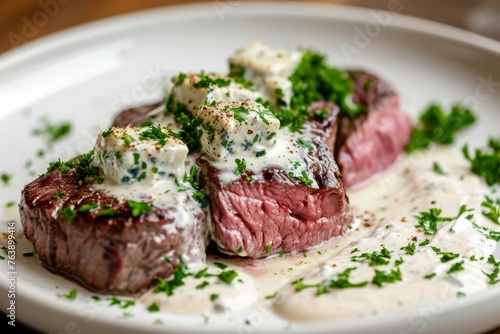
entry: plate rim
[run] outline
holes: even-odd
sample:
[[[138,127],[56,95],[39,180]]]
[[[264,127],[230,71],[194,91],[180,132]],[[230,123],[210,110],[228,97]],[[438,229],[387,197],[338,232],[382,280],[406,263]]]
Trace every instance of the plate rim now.
[[[196,17],[216,17],[215,10],[207,11],[213,5],[212,1],[186,4],[173,5],[124,14],[98,20],[62,30],[27,43],[18,48],[12,49],[0,55],[0,71],[20,64],[46,52],[57,52],[59,48],[65,48],[72,44],[87,40],[99,34],[100,37],[119,31],[126,30],[145,23],[153,24],[160,21],[173,22],[188,17],[192,19]],[[349,22],[365,23],[367,15],[375,9],[317,2],[294,1],[287,3],[285,8],[283,1],[254,1],[241,3],[239,9],[228,15],[235,16],[255,17],[264,15],[271,16],[290,17],[294,16],[305,17],[318,17]],[[484,50],[500,55],[500,42],[462,29],[424,19],[393,13],[393,20],[390,24],[392,29],[412,31],[436,38],[441,38]],[[443,313],[452,313],[462,309],[473,307],[491,299],[491,291],[500,292],[500,286],[476,294],[461,300],[452,300]],[[354,330],[369,329],[374,326],[391,323],[397,323],[401,319],[406,319],[415,310],[412,308],[402,312],[397,312],[364,319]],[[332,322],[317,321],[308,325],[310,330],[316,332],[324,331],[327,324],[331,329],[341,330],[353,329],[352,325],[358,321],[357,318]],[[44,306],[73,317],[75,312],[70,312],[65,303],[62,301]],[[116,319],[100,319],[96,321],[110,325],[118,325],[127,326],[127,324]],[[205,331],[205,328],[187,328],[178,324],[170,327],[171,330]],[[38,299],[23,297],[42,305]],[[267,12],[262,13],[262,6],[266,6]],[[103,33],[103,27],[111,28]],[[155,329],[150,326],[145,326],[150,330]],[[161,326],[158,331],[165,330]],[[257,328],[256,332],[262,332]]]

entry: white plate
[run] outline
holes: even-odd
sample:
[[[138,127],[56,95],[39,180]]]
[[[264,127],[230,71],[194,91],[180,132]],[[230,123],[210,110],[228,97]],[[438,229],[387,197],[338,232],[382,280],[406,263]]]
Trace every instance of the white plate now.
[[[446,105],[456,101],[473,102],[480,117],[479,123],[458,140],[457,148],[466,140],[477,146],[484,144],[488,136],[498,135],[500,95],[500,44],[482,37],[438,24],[385,12],[316,4],[286,3],[245,3],[241,1],[227,1],[149,11],[94,23],[47,37],[0,56],[0,171],[15,174],[11,187],[0,187],[0,205],[18,198],[23,185],[31,179],[23,165],[28,159],[32,159],[37,173],[43,172],[49,161],[59,157],[67,159],[92,147],[96,130],[107,127],[114,113],[125,106],[155,99],[161,95],[162,78],[180,70],[227,70],[226,57],[255,38],[275,47],[311,47],[328,54],[330,63],[340,66],[362,67],[374,71],[390,82],[400,91],[404,109],[414,115],[431,101],[438,101]],[[500,325],[500,286],[478,294],[449,303],[437,300],[429,306],[376,317],[327,323],[289,324],[264,310],[255,309],[203,323],[203,319],[184,316],[165,316],[165,326],[152,325],[154,318],[120,318],[120,314],[87,300],[84,289],[42,268],[34,258],[23,258],[22,251],[31,250],[31,244],[20,242],[17,251],[17,320],[44,331],[61,333],[134,332],[274,332],[302,331],[313,332],[446,332],[463,333],[480,332]],[[43,114],[53,121],[71,120],[75,127],[69,139],[55,145],[54,150],[43,159],[36,157],[36,151],[44,146],[41,140],[30,135]],[[4,312],[7,306],[6,261],[1,261],[0,304]],[[80,296],[70,303],[56,296],[78,287]],[[12,213],[4,209],[2,220],[9,219]],[[346,57],[346,48],[353,52],[350,57]],[[495,84],[484,85],[489,77]],[[252,323],[251,327],[244,325],[247,318]]]

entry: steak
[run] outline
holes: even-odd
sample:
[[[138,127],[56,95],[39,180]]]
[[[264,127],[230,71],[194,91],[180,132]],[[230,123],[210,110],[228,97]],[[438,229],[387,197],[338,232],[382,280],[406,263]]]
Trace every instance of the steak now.
[[[112,127],[121,127],[123,128],[128,126],[135,127],[139,126],[143,122],[148,120],[151,112],[161,106],[166,102],[162,101],[154,103],[126,109],[118,113],[113,122]]]
[[[251,181],[245,176],[238,180],[225,184],[220,179],[220,171],[203,156],[196,161],[200,166],[200,182],[209,194],[211,211],[211,234],[221,251],[236,255],[257,258],[281,251],[301,251],[337,236],[345,234],[353,218],[341,180],[338,168],[328,147],[319,139],[313,143],[317,149],[309,153],[307,167],[312,173],[319,187],[311,187],[289,176],[285,170],[275,167],[267,167],[262,170],[262,180]]]
[[[183,254],[192,261],[204,258],[205,254],[206,239],[205,215],[190,196],[176,197],[170,207],[163,209],[153,207],[153,211],[133,217],[130,209],[124,200],[108,196],[94,189],[90,183],[77,180],[74,168],[64,173],[57,168],[27,184],[22,192],[20,204],[20,213],[25,235],[32,243],[42,263],[52,270],[74,278],[93,290],[103,293],[127,295],[138,293],[149,287],[160,277],[168,277],[179,262],[179,256]],[[190,213],[192,221],[179,222],[174,219],[183,208]],[[58,211],[71,206],[76,214],[75,219],[69,219]],[[98,203],[98,209],[85,212],[78,212],[84,204]],[[117,213],[113,216],[99,216],[104,208],[113,208]],[[164,260],[166,255],[171,261]]]
[[[404,149],[410,137],[412,128],[410,119],[400,108],[398,95],[390,85],[370,73],[357,71],[359,72],[350,72],[354,82],[353,103],[365,105],[366,111],[360,113],[357,117],[352,119],[345,115],[340,117],[334,151],[335,157],[343,176],[343,182],[346,187],[350,187],[364,180],[385,169],[393,163]]]

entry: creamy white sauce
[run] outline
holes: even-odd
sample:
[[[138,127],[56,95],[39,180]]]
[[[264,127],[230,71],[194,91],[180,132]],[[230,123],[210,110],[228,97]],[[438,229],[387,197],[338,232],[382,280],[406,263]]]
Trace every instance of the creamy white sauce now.
[[[480,178],[468,171],[466,163],[461,157],[444,150],[427,151],[424,159],[414,163],[415,156],[402,159],[370,185],[358,190],[348,192],[356,218],[346,236],[335,238],[302,253],[286,254],[282,257],[276,254],[266,259],[222,258],[215,255],[208,255],[207,263],[215,261],[227,264],[229,268],[237,271],[243,282],[234,281],[230,286],[211,278],[210,285],[203,289],[195,289],[202,280],[189,277],[184,280],[185,285],[177,289],[170,298],[164,293],[149,292],[140,299],[146,307],[154,301],[160,305],[163,312],[181,313],[207,316],[215,313],[226,312],[236,312],[248,307],[269,307],[278,315],[291,321],[331,320],[364,317],[396,311],[427,304],[437,300],[446,301],[467,296],[489,288],[488,279],[485,274],[493,272],[493,266],[487,263],[487,258],[495,250],[496,242],[486,238],[473,227],[467,216],[472,213],[477,224],[499,231],[500,227],[490,222],[481,215],[480,203],[490,190]],[[305,284],[328,283],[346,269],[356,267],[351,273],[349,279],[351,283],[369,282],[364,288],[332,289],[327,293],[317,297],[315,289],[306,289],[296,293],[293,282],[301,278]],[[433,207],[442,209],[441,217],[456,217],[462,204],[474,210],[463,214],[449,222],[441,222],[435,235],[424,235],[423,231],[416,228],[417,220],[414,216]],[[383,244],[391,253],[388,265],[369,266],[367,262],[352,262],[351,257],[364,253],[379,252]],[[381,288],[371,283],[376,270],[387,272],[399,268],[403,280],[393,283],[383,283]],[[437,247],[443,252],[457,253],[459,257],[447,262],[440,262],[441,257],[430,247]],[[444,176],[436,174],[432,169],[433,161],[437,161],[448,174]],[[411,243],[415,244],[414,256],[407,254],[401,248]],[[463,270],[452,273],[447,273],[453,265],[463,261]],[[190,271],[194,272],[207,266],[201,263],[192,265]],[[218,294],[220,305],[209,298],[212,293]],[[418,245],[426,239],[430,242],[422,247]],[[221,270],[209,265],[209,272]],[[395,260],[404,260],[402,264],[395,266]],[[430,279],[424,279],[428,274],[436,274]],[[358,247],[358,252],[350,253]]]

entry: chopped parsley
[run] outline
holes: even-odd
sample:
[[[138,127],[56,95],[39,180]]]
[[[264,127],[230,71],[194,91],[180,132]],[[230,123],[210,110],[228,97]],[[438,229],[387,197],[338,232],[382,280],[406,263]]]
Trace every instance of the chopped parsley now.
[[[384,245],[380,245],[382,246],[382,248],[380,252],[373,251],[375,252],[369,253],[363,253],[360,255],[351,257],[351,261],[354,262],[368,262],[369,266],[376,266],[385,265],[389,264],[388,258],[390,260],[392,251],[389,251]]]
[[[418,224],[414,227],[423,229],[425,235],[434,235],[437,230],[437,222],[445,222],[453,220],[451,218],[439,217],[442,211],[441,209],[437,208],[430,208],[429,212],[420,212],[420,215],[414,217],[418,220]]]
[[[434,273],[430,273],[430,274],[424,276],[424,279],[428,279],[429,280],[436,276],[438,274]]]
[[[305,50],[300,63],[289,78],[292,84],[292,88],[291,109],[307,112],[307,116],[303,118],[302,123],[310,117],[307,108],[314,102],[320,100],[324,100],[332,102],[339,106],[342,113],[353,119],[366,108],[361,105],[355,105],[352,100],[353,84],[352,79],[347,72],[327,65],[325,55],[320,54],[310,50]]]
[[[266,253],[270,253],[270,252],[272,248],[272,243],[271,243],[267,245],[266,245],[265,249]]]
[[[480,149],[476,149],[473,157],[469,154],[469,149],[467,144],[463,147],[462,151],[465,157],[470,163],[470,168],[472,172],[483,177],[486,183],[490,186],[497,183],[500,183],[500,139],[489,139],[488,146],[484,151]]]
[[[210,295],[210,300],[213,301],[217,300],[219,298],[219,294],[216,294],[214,293]]]
[[[175,86],[181,86],[184,82],[187,76],[186,74],[181,72],[182,73],[179,73],[178,77],[175,83]]]
[[[218,78],[212,78],[208,76],[204,73],[203,72],[196,75],[201,79],[192,85],[195,88],[209,88],[213,85],[218,87],[220,88],[229,86],[231,82],[231,80],[229,79],[217,77]]]
[[[487,196],[485,196],[485,200],[481,203],[481,206],[486,209],[486,211],[482,211],[482,214],[490,220],[496,224],[500,225],[500,200],[499,198],[495,199],[495,200]]]
[[[112,134],[113,130],[114,129],[109,128],[111,129],[106,130],[102,132],[102,137],[106,138],[107,137]]]
[[[450,269],[449,269],[447,273],[449,274],[457,272],[462,271],[464,270],[463,263],[464,265],[464,261],[460,261],[462,262],[458,262],[452,265]]]
[[[473,227],[487,238],[498,242],[500,241],[500,231],[495,231],[479,225],[477,223],[473,222],[472,223]]]
[[[449,252],[444,252],[440,250],[442,249],[435,247],[431,247],[432,249],[436,254],[437,255],[441,255],[440,261],[444,263],[452,260],[460,256],[458,255],[460,254]]]
[[[154,302],[147,308],[149,312],[158,312],[160,311],[160,307],[159,307],[158,303]]]
[[[473,124],[477,120],[474,114],[469,108],[456,104],[452,105],[451,110],[448,114],[437,104],[432,104],[422,113],[419,119],[419,123],[414,128],[409,142],[407,148],[408,153],[429,147],[432,142],[444,145],[448,145],[454,143],[454,136],[456,132]]]
[[[408,245],[400,248],[400,250],[404,250],[406,254],[410,255],[414,255],[415,254],[415,250],[416,248],[415,243],[408,243]]]
[[[102,183],[104,180],[100,174],[99,168],[92,165],[94,155],[94,151],[92,150],[87,153],[81,155],[75,160],[70,163],[76,166],[75,175],[78,181],[82,181],[89,177],[93,177],[98,183]]]
[[[126,146],[130,146],[132,142],[133,142],[137,141],[133,137],[126,134],[124,134],[121,139],[122,139],[125,145]]]
[[[498,283],[500,281],[498,278],[498,276],[500,272],[500,261],[496,261],[495,257],[492,255],[490,255],[488,259],[488,263],[492,264],[494,267],[494,269],[492,273],[490,274],[488,274],[483,271],[483,275],[484,273],[489,279],[489,283],[490,285],[494,285]]]
[[[195,287],[197,288],[195,289],[203,289],[210,284],[209,283],[208,281],[204,281]]]
[[[256,157],[261,157],[266,155],[267,151],[266,150],[263,150],[259,151],[255,153]]]
[[[92,211],[98,208],[99,206],[99,204],[97,203],[89,203],[81,206],[78,210],[78,212],[87,212]]]
[[[76,289],[72,289],[66,294],[58,295],[59,297],[63,297],[69,300],[75,300],[77,296],[77,291]]]
[[[97,217],[113,217],[118,215],[118,212],[115,210],[111,208],[107,208],[105,209],[104,209],[97,214]]]
[[[440,165],[436,162],[434,162],[433,165],[433,171],[437,173],[438,174],[442,175],[446,175],[446,174]]]
[[[133,200],[127,200],[127,204],[131,210],[131,213],[133,217],[137,217],[143,214],[147,213],[152,212],[152,207],[145,203],[132,201]]]
[[[374,284],[380,287],[382,287],[384,282],[385,283],[394,283],[398,281],[402,281],[402,274],[399,268],[395,269],[397,270],[393,269],[392,268],[390,272],[375,270],[375,275],[372,280],[372,284]]]
[[[310,151],[314,150],[314,146],[308,141],[301,137],[297,139],[297,144],[301,147],[305,148]]]
[[[418,244],[418,246],[424,246],[429,244],[430,243],[430,239],[426,238],[425,240]]]
[[[166,140],[167,142],[168,135],[162,130],[161,125],[156,125],[158,126],[150,126],[139,134],[139,140],[143,141],[147,140],[156,141],[158,145],[162,147],[166,145]]]
[[[49,145],[58,141],[62,139],[68,135],[71,131],[72,127],[69,122],[64,122],[57,124],[52,124],[46,119],[42,119],[42,123],[43,123],[42,127],[33,130],[33,135],[42,137],[45,141]]]
[[[247,118],[249,113],[243,106],[240,106],[235,108],[230,108],[233,113],[235,120],[239,122],[240,123],[244,122]]]
[[[352,283],[349,281],[350,273],[355,270],[356,270],[356,267],[350,267],[352,268],[348,268],[338,275],[337,279],[335,280],[331,279],[329,286],[331,288],[341,289],[350,288],[358,288],[366,286],[369,282]]]
[[[61,209],[56,212],[60,215],[63,215],[66,219],[67,221],[71,223],[72,222],[76,219],[77,215],[76,211],[75,211],[70,207],[65,207]]]
[[[246,163],[245,159],[235,159],[235,164],[236,162],[237,167],[234,173],[236,174],[234,175],[239,175],[243,173],[246,169]]]
[[[56,169],[57,168],[59,168],[62,173],[67,173],[73,165],[73,162],[64,162],[59,159],[58,160],[58,161],[49,163],[49,167],[47,169],[47,173],[52,171]]]
[[[1,175],[0,173],[0,178],[2,182],[4,185],[8,185],[11,179],[12,179],[12,175],[6,173],[2,173]]]
[[[106,298],[107,301],[110,301],[109,307],[110,306],[118,305],[120,308],[125,309],[127,308],[135,305],[135,301],[132,300],[120,299],[114,296]]]
[[[172,296],[175,289],[179,287],[184,285],[183,279],[187,277],[193,275],[186,272],[186,267],[183,263],[179,263],[181,264],[177,265],[172,274],[173,278],[169,280],[166,280],[160,277],[158,278],[158,282],[154,292],[157,293],[163,292],[167,294],[167,296]]]
[[[268,300],[273,299],[277,296],[278,292],[277,291],[273,293],[273,294],[265,296],[265,299]]]
[[[53,198],[51,199],[57,199],[61,198],[64,194],[64,192],[60,191],[59,191],[51,197]]]
[[[10,201],[6,203],[5,206],[6,207],[12,207],[17,203],[14,201]]]
[[[228,267],[227,265],[219,262],[214,262],[213,264],[220,269],[224,270],[225,269]]]

